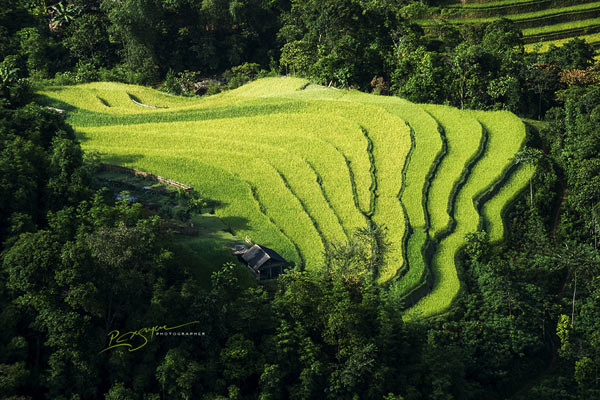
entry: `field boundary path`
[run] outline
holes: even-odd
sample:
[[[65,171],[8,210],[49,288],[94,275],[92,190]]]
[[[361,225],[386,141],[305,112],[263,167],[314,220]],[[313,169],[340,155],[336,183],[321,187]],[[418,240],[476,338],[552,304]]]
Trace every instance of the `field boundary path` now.
[[[105,171],[109,171],[123,173],[141,177],[153,180],[175,187],[182,189],[186,191],[191,191],[192,187],[165,177],[160,176],[133,168],[110,164],[102,163],[100,165],[100,169]]]

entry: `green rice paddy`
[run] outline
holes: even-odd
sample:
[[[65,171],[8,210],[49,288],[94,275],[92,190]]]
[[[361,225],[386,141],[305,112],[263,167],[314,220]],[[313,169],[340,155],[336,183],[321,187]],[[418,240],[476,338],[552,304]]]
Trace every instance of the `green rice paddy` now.
[[[600,18],[592,18],[588,19],[574,21],[570,21],[557,24],[535,27],[531,28],[523,29],[523,34],[525,38],[531,36],[554,33],[554,32],[565,31],[576,29],[582,29],[587,28],[594,27],[600,24]]]
[[[585,40],[596,48],[600,46],[599,34],[600,30],[600,1],[583,0],[571,2],[543,0],[509,0],[503,1],[448,5],[442,15],[447,15],[446,21],[453,24],[478,23],[489,23],[500,18],[507,18],[515,22],[518,28],[522,29],[525,48],[529,52],[535,51],[546,52],[551,44],[559,46],[576,37]],[[436,26],[435,19],[428,19],[418,22],[427,29]]]
[[[557,16],[565,16],[571,13],[575,13],[587,11],[596,11],[600,6],[600,2],[589,2],[586,3],[557,8],[552,8],[514,14],[504,15],[505,18],[518,22],[526,20],[532,20]],[[490,17],[468,18],[469,22],[476,23],[488,23],[501,18],[498,16],[496,17]],[[448,19],[449,22],[456,23],[462,22],[463,21],[459,18]],[[472,3],[464,6],[466,9],[467,7],[477,3]]]
[[[142,87],[113,83],[96,83],[64,87],[50,87],[38,93],[47,104],[67,110],[67,119],[74,127],[85,150],[99,150],[105,162],[134,167],[189,184],[203,196],[217,202],[216,214],[238,238],[249,237],[254,241],[274,249],[285,258],[308,269],[324,268],[326,244],[348,241],[353,231],[372,222],[386,226],[391,247],[378,274],[379,284],[391,284],[395,291],[406,296],[407,318],[439,314],[448,309],[460,291],[456,260],[468,232],[485,228],[495,241],[504,237],[503,211],[527,185],[532,169],[513,167],[510,159],[525,142],[525,126],[512,113],[460,111],[451,107],[413,104],[402,99],[322,87],[297,78],[265,78],[223,94],[202,98],[179,97]]]
[[[540,52],[547,52],[551,45],[559,47],[573,39],[571,38],[567,38],[565,39],[552,40],[537,42],[539,43],[531,43],[524,46],[526,51],[531,52],[535,51]],[[596,48],[600,45],[600,33],[593,34],[577,36],[581,39],[584,40]]]

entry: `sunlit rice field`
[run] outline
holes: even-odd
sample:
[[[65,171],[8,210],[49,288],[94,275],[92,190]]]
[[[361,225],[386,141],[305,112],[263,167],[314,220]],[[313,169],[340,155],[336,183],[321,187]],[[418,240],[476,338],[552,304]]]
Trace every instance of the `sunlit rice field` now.
[[[99,83],[47,88],[38,93],[46,104],[67,110],[67,121],[73,125],[85,150],[99,150],[105,162],[131,166],[189,184],[203,196],[217,202],[216,215],[236,234],[274,249],[290,261],[307,269],[318,270],[325,266],[327,244],[349,241],[354,231],[371,223],[385,225],[391,246],[376,277],[380,284],[392,283],[393,293],[405,297],[406,319],[438,314],[447,310],[461,290],[455,259],[464,243],[465,233],[486,228],[494,241],[504,236],[503,212],[526,186],[533,171],[528,168],[512,168],[511,158],[525,143],[525,125],[511,113],[461,111],[450,107],[414,104],[402,99],[322,87],[297,78],[266,78],[218,95],[200,98],[172,96],[149,88],[115,83]],[[431,251],[431,258],[423,257],[425,248]]]

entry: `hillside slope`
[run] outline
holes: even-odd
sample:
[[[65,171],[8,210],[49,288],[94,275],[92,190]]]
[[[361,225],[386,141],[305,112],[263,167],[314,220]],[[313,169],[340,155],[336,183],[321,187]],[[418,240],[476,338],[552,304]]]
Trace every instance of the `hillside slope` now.
[[[501,211],[527,183],[532,172],[528,169],[514,170],[509,159],[525,143],[525,125],[511,113],[462,111],[449,107],[414,104],[401,99],[321,87],[296,78],[265,78],[228,92],[205,98],[176,97],[146,88],[114,83],[96,83],[67,87],[51,87],[39,93],[47,104],[66,109],[69,122],[74,126],[85,150],[97,149],[107,161],[146,170],[190,184],[204,196],[218,202],[216,213],[236,234],[272,248],[298,265],[315,270],[325,267],[328,244],[350,241],[355,230],[373,223],[385,226],[391,245],[377,278],[405,298],[408,318],[438,314],[449,307],[460,291],[456,260],[467,232],[488,228],[496,241],[503,237]]]

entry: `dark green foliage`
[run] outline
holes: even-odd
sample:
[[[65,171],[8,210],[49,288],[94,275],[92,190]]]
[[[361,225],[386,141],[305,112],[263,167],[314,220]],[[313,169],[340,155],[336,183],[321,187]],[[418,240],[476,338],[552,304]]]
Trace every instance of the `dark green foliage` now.
[[[551,110],[548,114],[549,125],[542,131],[543,139],[551,149],[552,157],[564,174],[567,194],[562,202],[562,211],[559,219],[561,227],[557,231],[557,249],[547,261],[549,266],[561,272],[563,277],[557,288],[558,297],[553,313],[556,321],[554,327],[557,334],[556,346],[557,366],[550,374],[532,389],[530,394],[519,397],[526,400],[534,397],[585,399],[598,397],[599,390],[596,374],[600,358],[597,350],[600,319],[598,281],[600,274],[599,266],[597,208],[599,200],[596,189],[595,170],[600,147],[596,139],[596,115],[600,100],[598,89],[593,86],[576,92],[567,92],[564,107]]]
[[[402,324],[399,308],[394,310],[387,300],[379,300],[382,294],[372,281],[351,268],[331,270],[319,276],[298,272],[291,272],[280,278],[281,287],[273,304],[279,320],[276,351],[277,369],[283,373],[282,379],[293,384],[283,387],[284,398],[315,397],[324,390],[327,398],[377,397],[383,395],[384,386],[391,391],[398,387],[384,377],[393,376],[396,369],[392,364],[377,373],[376,367],[387,357],[389,350],[401,348]],[[393,333],[390,337],[386,332]]]
[[[566,87],[559,79],[561,70],[590,68],[594,51],[580,39],[541,55],[525,55],[520,31],[508,19],[458,29],[442,22],[428,35],[410,21],[426,13],[422,2],[308,1],[209,1],[189,0],[55,1],[49,2],[0,0],[0,272],[0,398],[71,399],[266,399],[503,399],[518,391],[517,399],[590,399],[599,398],[600,340],[600,188],[600,90],[595,85]],[[196,94],[198,82],[222,74],[233,89],[265,73],[266,68],[304,76],[326,85],[388,91],[414,101],[447,103],[466,108],[507,109],[531,116],[547,115],[548,125],[516,159],[538,165],[527,198],[519,199],[507,214],[507,238],[503,244],[490,244],[484,231],[468,234],[461,277],[464,289],[458,303],[447,315],[407,324],[402,321],[402,305],[394,292],[373,281],[388,246],[383,229],[374,226],[357,232],[348,243],[329,245],[326,265],[314,272],[290,270],[272,287],[244,285],[234,264],[224,264],[207,283],[198,281],[194,254],[163,231],[158,220],[137,204],[114,200],[109,191],[96,188],[93,181],[94,157],[85,158],[72,131],[58,112],[28,104],[30,82],[55,76],[55,83],[73,83],[101,79],[155,84],[165,78],[164,89],[174,94]],[[126,331],[159,325],[173,326],[194,321],[189,330],[204,333],[194,337],[156,337],[137,352],[116,348],[101,353],[111,329]],[[175,216],[183,217],[206,206],[204,199],[180,193],[181,206]],[[218,92],[220,83],[216,79],[206,93]],[[543,142],[544,153],[533,146]]]
[[[502,19],[483,27],[464,25],[461,32],[450,26],[440,25],[437,39],[433,39],[413,30],[404,30],[395,42],[394,51],[389,62],[395,68],[391,75],[392,91],[413,101],[438,103],[449,102],[461,108],[490,109],[506,109],[517,112],[525,108],[523,87],[527,79],[524,73],[527,61],[523,49],[522,34],[511,21]]]
[[[512,160],[515,164],[525,164],[533,166],[535,168],[539,165],[544,156],[542,151],[538,149],[527,147],[515,154]],[[533,185],[532,183],[533,179],[533,175],[530,179],[530,205],[533,205]]]
[[[598,152],[600,148],[600,139],[595,128],[600,121],[600,90],[592,85],[583,95],[577,94],[571,98],[567,99],[564,109],[558,110],[552,115],[551,124],[546,132],[547,137],[551,138],[553,149],[553,154],[565,170],[568,180],[572,186],[568,202],[579,212],[589,215],[594,206],[600,202],[600,194],[597,190],[597,182],[599,161]]]
[[[29,82],[25,79],[21,78],[20,70],[17,66],[18,63],[16,57],[8,56],[0,64],[0,93],[3,98],[0,100],[4,106],[12,108],[22,106],[29,102],[31,99],[31,95]]]
[[[456,90],[458,103],[461,108],[483,108],[488,101],[489,103],[486,83],[491,80],[492,72],[496,67],[494,58],[491,54],[485,51],[483,47],[476,45],[470,46],[464,43],[457,47],[452,65],[453,71],[453,76],[456,78],[454,88]]]
[[[489,24],[485,28],[483,33],[482,46],[489,52],[499,55],[503,55],[513,51],[522,54],[524,50],[522,41],[523,37],[522,32],[516,28],[514,24],[510,20],[502,18]]]
[[[319,83],[345,87],[353,85],[363,88],[368,88],[369,83],[374,75],[383,75],[384,60],[393,45],[386,30],[397,30],[398,19],[394,9],[400,2],[393,2],[389,4],[377,3],[363,3],[350,0],[321,2],[317,1],[292,1],[290,10],[282,15],[283,25],[278,34],[283,43],[281,63],[289,72],[307,74],[316,79]]]
[[[442,21],[426,35],[413,21],[427,14],[427,7],[421,2],[410,0],[396,0],[389,2],[367,2],[352,0],[269,2],[254,0],[211,2],[196,0],[176,0],[165,2],[154,0],[93,1],[79,0],[54,2],[48,7],[26,4],[7,5],[0,16],[6,39],[0,46],[0,58],[13,57],[11,66],[19,69],[19,77],[52,78],[60,85],[98,80],[114,80],[146,84],[157,84],[166,79],[163,88],[174,94],[214,94],[219,92],[219,84],[205,85],[209,77],[224,76],[229,88],[234,88],[256,77],[263,70],[301,75],[323,85],[370,90],[374,76],[389,84],[390,92],[417,102],[448,103],[462,108],[505,109],[540,118],[549,107],[557,105],[554,94],[561,86],[558,73],[563,69],[586,68],[593,64],[593,49],[582,40],[574,40],[543,55],[524,54],[522,33],[511,20],[501,19],[488,24],[465,24],[458,28]]]
[[[260,72],[260,66],[255,63],[245,63],[238,66],[232,68],[224,73],[224,77],[228,82],[228,86],[230,89],[234,89],[243,85],[246,83],[256,79]]]
[[[31,26],[35,24],[35,17],[30,15],[25,5],[21,1],[5,0],[0,1],[0,33],[3,39],[0,43],[0,58],[4,59],[8,55],[13,54],[17,54],[19,50],[19,42],[15,35],[19,30],[26,26]]]
[[[182,89],[181,84],[177,78],[175,73],[171,68],[167,73],[163,85],[162,89],[169,93],[178,95],[182,94],[183,90]]]
[[[443,59],[439,55],[434,52],[428,52],[422,45],[414,49],[411,48],[402,50],[402,55],[398,57],[398,64],[391,76],[392,86],[391,90],[400,96],[416,102],[443,102],[445,95],[445,85],[447,85],[447,78],[444,71]]]
[[[592,65],[595,53],[593,47],[585,42],[584,40],[576,38],[571,40],[560,47],[552,45],[548,51],[544,54],[543,58],[544,62],[558,66],[562,69],[584,69]]]
[[[70,55],[81,63],[88,63],[92,65],[96,68],[103,67],[109,67],[115,63],[115,53],[113,45],[108,41],[107,21],[99,15],[95,14],[83,14],[74,20],[68,27],[65,34],[66,37],[63,42],[65,46],[69,51]]]
[[[81,150],[75,141],[72,129],[64,123],[64,119],[54,111],[31,105],[24,108],[15,110],[0,110],[1,117],[0,122],[0,227],[0,240],[5,240],[7,236],[26,231],[41,222],[48,211],[55,211],[70,203],[86,196],[87,182],[89,178],[88,171],[83,163]]]
[[[288,42],[282,47],[281,52],[280,64],[285,68],[285,72],[295,75],[306,76],[309,72],[311,66],[314,62],[309,43],[301,40],[297,40]]]
[[[122,59],[127,69],[135,72],[135,79],[141,82],[153,82],[170,69],[177,71],[188,70],[200,70],[206,74],[221,72],[231,66],[240,64],[244,61],[265,61],[274,37],[274,5],[251,0],[220,3],[213,2],[181,1],[166,3],[149,0],[139,1],[127,0],[122,2],[103,2],[102,7],[110,22],[109,31],[115,43],[123,47]]]
[[[16,37],[19,43],[19,48],[18,52],[23,61],[24,66],[30,75],[36,78],[47,78],[52,76],[57,72],[62,70],[69,66],[69,55],[62,46],[55,38],[48,35],[48,33],[40,29],[32,27],[26,27],[16,32]]]
[[[489,238],[486,231],[478,231],[476,232],[472,232],[465,235],[466,245],[465,252],[470,259],[474,261],[482,261],[483,257],[489,253]]]

